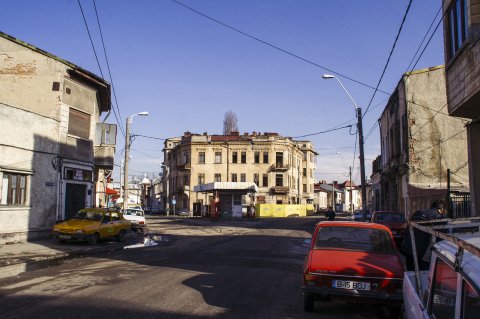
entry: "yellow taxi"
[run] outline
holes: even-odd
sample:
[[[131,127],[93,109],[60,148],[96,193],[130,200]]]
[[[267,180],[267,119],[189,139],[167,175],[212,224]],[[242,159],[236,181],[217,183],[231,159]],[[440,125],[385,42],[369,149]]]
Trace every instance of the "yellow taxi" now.
[[[123,218],[122,214],[116,210],[104,208],[84,208],[79,211],[70,219],[61,223],[57,224],[53,227],[52,236],[57,239],[61,243],[67,241],[87,241],[89,244],[94,245],[101,239],[115,237],[118,241],[122,241],[125,235],[131,230],[131,226],[130,222]]]

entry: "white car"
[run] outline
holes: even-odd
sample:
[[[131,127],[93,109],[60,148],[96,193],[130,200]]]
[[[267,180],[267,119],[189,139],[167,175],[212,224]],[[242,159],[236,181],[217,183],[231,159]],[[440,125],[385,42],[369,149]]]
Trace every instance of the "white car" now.
[[[136,231],[140,231],[143,232],[145,228],[146,224],[145,215],[143,210],[142,209],[134,208],[126,208],[123,213],[123,217],[131,223],[132,230]]]

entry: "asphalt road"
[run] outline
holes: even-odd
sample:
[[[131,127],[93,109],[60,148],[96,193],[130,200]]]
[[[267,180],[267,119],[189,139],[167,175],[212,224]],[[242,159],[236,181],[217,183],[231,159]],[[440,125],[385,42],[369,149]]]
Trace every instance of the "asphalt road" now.
[[[306,249],[303,241],[309,237],[318,218],[306,218],[216,221],[197,219],[170,219],[150,217],[148,221],[151,230],[159,241],[159,245],[152,247],[134,248],[94,257],[73,259],[53,267],[29,272],[17,277],[0,281],[0,318],[13,318],[222,318],[380,318],[377,307],[330,302],[317,303],[315,313],[305,313],[300,289],[302,265]]]

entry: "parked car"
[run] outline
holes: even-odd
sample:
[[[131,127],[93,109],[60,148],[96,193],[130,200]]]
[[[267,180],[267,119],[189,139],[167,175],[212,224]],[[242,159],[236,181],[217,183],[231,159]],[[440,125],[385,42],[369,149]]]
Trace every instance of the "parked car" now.
[[[372,213],[371,222],[381,224],[387,226],[391,231],[398,247],[402,242],[405,237],[405,232],[408,225],[404,215],[402,213],[393,211],[376,211]]]
[[[55,225],[53,228],[52,237],[57,238],[60,243],[67,241],[87,241],[90,245],[95,245],[99,239],[103,239],[113,237],[120,241],[122,241],[124,237],[131,228],[130,222],[123,218],[122,214],[116,210],[101,208],[86,208],[77,212],[71,219]]]
[[[136,208],[132,208],[128,207],[123,213],[123,217],[131,223],[131,229],[134,231],[139,231],[143,232],[146,226],[146,222],[144,210]]]
[[[355,221],[362,221],[363,219],[362,210],[354,210],[352,218]],[[371,214],[369,210],[367,210],[366,209],[367,215],[366,221],[370,221],[371,217]]]
[[[394,244],[391,232],[387,227],[379,224],[345,221],[325,221],[317,224],[315,228],[303,269],[303,283],[302,287],[304,302],[304,310],[310,312],[314,310],[314,301],[321,300],[337,299],[353,303],[372,304],[378,304],[386,306],[392,316],[399,316],[402,299],[402,289],[404,270],[399,253]]]
[[[177,212],[178,217],[179,216],[188,217],[190,217],[190,211],[188,209],[184,208],[183,208],[181,209]]]
[[[464,219],[434,222],[412,222],[411,227],[423,227],[420,231],[427,232],[435,238],[435,244],[432,245],[429,270],[418,270],[405,272],[404,283],[404,301],[405,309],[404,318],[409,319],[441,319],[445,318],[466,319],[479,318],[480,304],[480,236],[478,219]]]

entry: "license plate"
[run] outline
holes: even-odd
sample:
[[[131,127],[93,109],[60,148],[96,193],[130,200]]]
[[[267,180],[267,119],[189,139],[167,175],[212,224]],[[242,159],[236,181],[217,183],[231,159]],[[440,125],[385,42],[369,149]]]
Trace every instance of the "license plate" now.
[[[352,290],[370,290],[370,283],[366,282],[345,281],[342,280],[333,280],[333,282],[332,286],[335,288],[347,289]]]
[[[59,238],[64,239],[71,239],[71,236],[67,235],[59,235]]]

